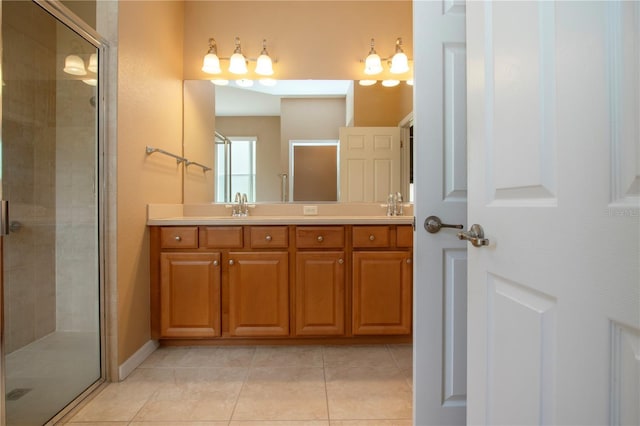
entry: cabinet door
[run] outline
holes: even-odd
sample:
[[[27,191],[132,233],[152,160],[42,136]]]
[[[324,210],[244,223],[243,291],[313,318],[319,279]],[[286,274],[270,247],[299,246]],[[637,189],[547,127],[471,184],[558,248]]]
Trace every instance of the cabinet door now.
[[[312,336],[329,335],[344,335],[345,299],[345,287],[344,252],[339,252],[298,252],[296,262],[296,334]]]
[[[233,336],[289,336],[288,256],[288,252],[230,252],[229,257],[229,333]]]
[[[220,253],[161,253],[160,305],[161,337],[214,337],[220,335]]]
[[[407,334],[411,333],[411,306],[412,268],[410,252],[353,252],[353,335],[372,335]]]

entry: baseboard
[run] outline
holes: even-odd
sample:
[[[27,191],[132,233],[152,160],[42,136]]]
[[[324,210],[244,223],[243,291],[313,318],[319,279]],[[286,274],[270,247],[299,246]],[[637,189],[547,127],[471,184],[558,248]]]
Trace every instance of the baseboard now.
[[[160,346],[157,340],[150,340],[146,343],[137,351],[122,364],[119,367],[119,380],[123,380],[130,374],[150,355]]]

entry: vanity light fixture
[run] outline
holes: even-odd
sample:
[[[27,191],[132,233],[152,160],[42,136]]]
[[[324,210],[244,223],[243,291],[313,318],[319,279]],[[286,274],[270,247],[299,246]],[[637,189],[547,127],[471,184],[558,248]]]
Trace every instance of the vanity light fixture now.
[[[400,74],[408,72],[410,68],[408,63],[409,59],[402,49],[402,40],[399,36],[396,41],[396,47],[394,55],[392,57],[382,58],[377,54],[374,48],[374,38],[371,39],[371,47],[369,53],[364,62],[365,62],[364,73],[368,75],[376,75],[383,72],[383,68],[382,64],[385,60],[390,66],[389,72],[396,74]]]
[[[370,50],[368,55],[365,60],[365,64],[364,73],[368,75],[375,75],[381,73],[383,70],[382,64],[382,60],[375,50],[374,45],[374,40],[372,37],[370,44]]]
[[[272,61],[268,54],[266,47],[266,39],[263,39],[263,48],[260,55],[257,59],[257,62],[255,70],[256,73],[263,76],[270,76],[274,74]]]
[[[75,76],[88,77],[80,79],[86,84],[90,86],[97,86],[96,74],[98,70],[98,61],[97,54],[94,53],[89,56],[88,64],[85,68],[85,63],[82,57],[76,54],[71,54],[66,56],[63,71],[68,74]]]
[[[211,74],[218,74],[222,72],[220,66],[220,61],[217,55],[217,46],[216,42],[214,38],[209,38],[209,48],[208,52],[205,56],[203,62],[202,71]]]
[[[81,57],[77,55],[72,54],[65,57],[65,65],[63,71],[68,74],[73,75],[79,76],[83,76],[87,74],[85,67],[84,62]]]
[[[229,80],[223,79],[212,79],[214,80],[210,80],[212,84],[220,86],[225,86],[229,85]]]
[[[392,58],[391,63],[390,72],[396,74],[401,74],[409,71],[408,59],[402,48],[402,40],[399,36],[396,41],[396,52]]]
[[[394,80],[388,79],[390,80],[383,80],[381,84],[385,87],[394,87],[398,85],[399,85],[400,81],[398,80]]]
[[[359,80],[359,85],[364,86],[371,86],[376,84],[377,82],[377,80]]]
[[[246,74],[248,71],[245,58],[241,50],[241,46],[239,37],[235,37],[235,49],[230,59],[229,72],[236,74]]]
[[[223,58],[218,56],[217,49],[217,45],[215,39],[209,38],[209,49],[203,60],[202,71],[211,74],[221,74],[222,70],[220,66],[220,60],[229,60],[229,66],[228,71],[233,74],[244,75],[248,73],[247,62],[249,61],[256,62],[255,73],[262,76],[269,76],[273,75],[273,61],[267,52],[266,39],[263,39],[262,50],[257,59],[247,58],[243,54],[239,37],[235,37],[235,48],[233,53],[230,58]]]

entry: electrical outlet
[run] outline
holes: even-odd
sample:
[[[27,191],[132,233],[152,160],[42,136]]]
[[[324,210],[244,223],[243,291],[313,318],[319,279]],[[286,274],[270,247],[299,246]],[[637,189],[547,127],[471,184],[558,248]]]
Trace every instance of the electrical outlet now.
[[[303,206],[303,214],[306,215],[317,215],[318,213],[318,207],[316,206]]]

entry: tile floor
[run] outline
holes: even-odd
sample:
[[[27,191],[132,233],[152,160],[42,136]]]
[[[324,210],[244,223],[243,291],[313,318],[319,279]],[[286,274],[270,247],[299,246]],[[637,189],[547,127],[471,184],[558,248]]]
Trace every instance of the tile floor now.
[[[271,346],[159,348],[123,382],[110,384],[68,421],[69,426],[107,425],[112,426],[128,425],[241,426],[307,425],[318,426],[412,425],[412,345],[367,345],[362,346]]]

